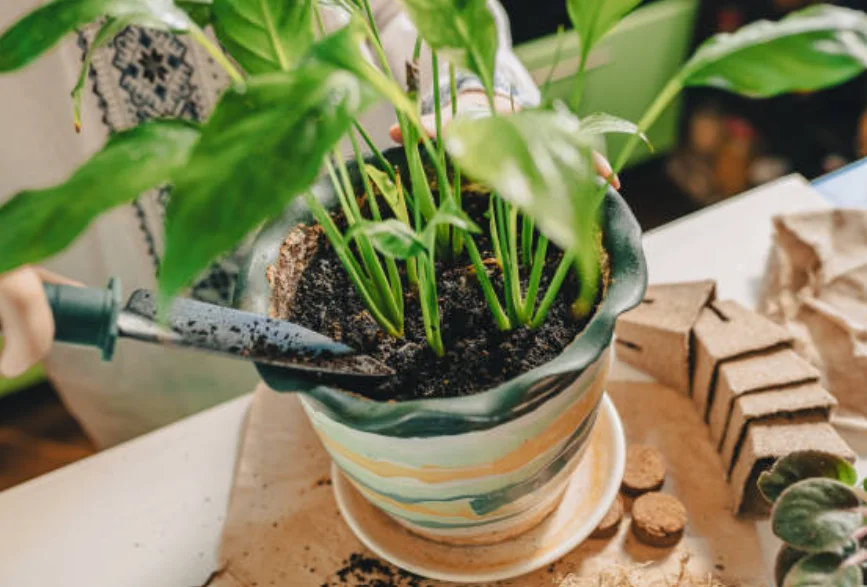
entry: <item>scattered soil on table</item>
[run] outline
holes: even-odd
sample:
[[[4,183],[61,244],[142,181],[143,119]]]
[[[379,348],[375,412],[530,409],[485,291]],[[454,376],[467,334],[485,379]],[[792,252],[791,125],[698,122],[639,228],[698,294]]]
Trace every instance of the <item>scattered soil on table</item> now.
[[[337,587],[354,586],[377,587],[427,587],[431,583],[423,578],[398,568],[385,562],[378,558],[361,553],[352,553],[349,558],[343,561],[343,567],[334,573],[330,579],[322,583],[320,587]]]
[[[277,265],[269,269],[268,276],[273,288],[271,310],[275,317],[289,320],[340,341],[387,364],[398,373],[375,388],[362,392],[377,399],[404,400],[423,398],[464,396],[486,390],[555,358],[583,328],[587,321],[574,319],[570,306],[577,292],[577,283],[571,276],[564,284],[543,325],[534,331],[523,327],[502,333],[496,325],[466,253],[448,264],[437,263],[437,283],[445,356],[437,358],[427,345],[421,311],[416,292],[412,291],[403,274],[405,301],[405,337],[399,340],[384,333],[368,312],[327,239],[318,227],[299,227],[288,236]],[[502,275],[493,258],[492,247],[485,234],[476,235],[476,242],[489,270],[489,275],[502,300]],[[465,196],[464,209],[479,225],[486,226],[487,196]],[[540,301],[563,253],[551,244],[542,278],[539,296]],[[316,247],[310,246],[313,238],[318,240]],[[305,258],[299,261],[299,250]]]

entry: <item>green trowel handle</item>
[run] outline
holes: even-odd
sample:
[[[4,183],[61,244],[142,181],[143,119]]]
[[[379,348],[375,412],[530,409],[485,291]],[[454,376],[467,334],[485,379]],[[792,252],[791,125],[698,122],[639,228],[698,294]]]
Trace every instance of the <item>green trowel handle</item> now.
[[[103,359],[107,361],[112,358],[118,333],[117,319],[121,306],[120,283],[112,278],[105,289],[89,288],[44,283],[44,287],[55,321],[55,340],[68,343],[98,347],[102,350]]]

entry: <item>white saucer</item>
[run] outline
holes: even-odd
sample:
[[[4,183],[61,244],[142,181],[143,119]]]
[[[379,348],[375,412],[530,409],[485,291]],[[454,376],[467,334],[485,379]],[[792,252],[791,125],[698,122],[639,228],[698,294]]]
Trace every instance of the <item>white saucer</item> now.
[[[376,555],[399,567],[426,578],[454,582],[490,582],[512,578],[540,569],[561,558],[585,540],[600,522],[618,493],[625,464],[625,438],[621,420],[611,400],[605,394],[585,456],[573,474],[560,506],[535,529],[513,539],[489,546],[449,546],[426,540],[409,532],[367,501],[332,463],[333,490],[342,516],[359,540]]]

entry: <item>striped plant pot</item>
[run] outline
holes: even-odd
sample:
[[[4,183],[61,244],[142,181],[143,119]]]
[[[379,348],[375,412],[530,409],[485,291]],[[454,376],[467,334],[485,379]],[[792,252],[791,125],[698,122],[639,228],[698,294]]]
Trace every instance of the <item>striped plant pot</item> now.
[[[327,450],[348,479],[370,501],[412,531],[435,540],[461,544],[480,544],[502,540],[529,530],[555,508],[586,447],[605,388],[616,316],[635,306],[643,297],[647,279],[638,223],[621,196],[611,189],[604,200],[602,214],[603,244],[608,257],[608,278],[603,300],[587,326],[557,358],[492,389],[469,396],[396,402],[377,402],[346,391],[287,376],[283,371],[260,365],[261,377],[275,390],[302,393],[304,409]],[[267,314],[272,294],[266,276],[267,267],[275,262],[284,238],[296,223],[310,220],[304,208],[295,206],[259,234],[238,287],[235,303],[243,309]],[[320,183],[316,195],[324,202],[334,202],[328,183]],[[399,164],[402,151],[394,150],[386,154]]]

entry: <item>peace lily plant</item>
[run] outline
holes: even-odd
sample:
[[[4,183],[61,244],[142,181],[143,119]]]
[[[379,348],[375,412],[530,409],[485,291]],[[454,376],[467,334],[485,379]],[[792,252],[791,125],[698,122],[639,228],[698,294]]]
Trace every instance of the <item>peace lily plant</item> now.
[[[820,4],[776,22],[758,22],[706,41],[670,82],[637,124],[601,113],[578,118],[587,60],[596,43],[640,2],[636,0],[567,0],[569,16],[580,41],[581,59],[570,107],[556,102],[510,114],[456,118],[444,131],[438,92],[434,92],[437,133],[429,139],[420,122],[417,87],[400,88],[390,70],[368,0],[68,0],[56,0],[27,15],[0,36],[0,72],[17,71],[47,51],[65,35],[97,19],[105,19],[89,50],[108,44],[124,28],[133,24],[192,36],[225,69],[232,81],[207,122],[200,124],[168,119],[153,120],[112,136],[104,147],[60,186],[19,193],[0,209],[0,272],[45,259],[67,247],[95,217],[158,186],[172,187],[166,217],[166,248],[159,275],[159,288],[166,300],[178,294],[211,262],[297,198],[305,198],[373,318],[392,337],[404,335],[404,289],[418,291],[427,340],[433,352],[442,356],[436,263],[471,263],[493,319],[501,330],[540,326],[571,270],[578,272],[579,294],[572,307],[578,315],[591,312],[600,283],[599,213],[606,189],[594,176],[592,156],[606,132],[634,135],[613,166],[619,172],[661,113],[686,86],[712,86],[756,98],[823,88],[851,79],[867,67],[867,16],[860,12]],[[429,44],[436,86],[440,59],[447,60],[454,106],[455,67],[478,76],[492,105],[497,37],[494,19],[484,0],[400,0],[420,33],[419,43]],[[357,119],[364,110],[383,97],[392,103],[404,140],[408,177],[387,161]],[[491,191],[486,222],[474,222],[463,209],[467,178]],[[364,194],[356,194],[337,143],[347,137],[360,163],[365,149],[372,153],[371,164],[359,165]],[[338,195],[343,221],[337,222],[313,196],[310,189],[323,172]],[[350,25],[325,36],[319,11],[325,6],[350,13]],[[541,288],[541,277],[552,245],[564,251],[550,284]],[[485,230],[497,258],[493,268],[481,255],[475,239]],[[90,63],[88,54],[73,94],[74,119]],[[377,63],[366,61],[362,45],[372,47]],[[212,25],[221,48],[202,31]]]

